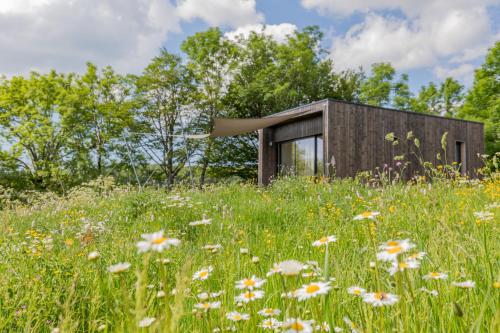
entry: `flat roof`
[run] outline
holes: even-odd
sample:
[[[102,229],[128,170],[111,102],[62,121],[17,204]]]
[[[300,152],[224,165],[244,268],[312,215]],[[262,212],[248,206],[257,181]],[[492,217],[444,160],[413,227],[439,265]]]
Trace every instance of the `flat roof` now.
[[[402,110],[380,106],[376,106],[372,105],[355,102],[346,101],[329,98],[321,100],[302,105],[282,111],[273,114],[265,117],[283,114],[292,111],[296,109],[305,108],[309,106],[312,106],[316,104],[327,102],[331,102],[348,104],[367,107],[382,109],[387,111],[398,112],[403,112],[426,117],[432,117],[449,120],[473,123],[484,125],[482,122],[472,120],[468,120],[457,118],[446,117],[437,115],[430,114],[417,112],[414,111]]]

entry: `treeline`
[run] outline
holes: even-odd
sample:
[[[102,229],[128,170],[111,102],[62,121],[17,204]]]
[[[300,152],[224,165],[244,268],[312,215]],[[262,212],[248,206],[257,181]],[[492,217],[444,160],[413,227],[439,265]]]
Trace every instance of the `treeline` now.
[[[177,55],[161,50],[140,75],[120,75],[110,67],[99,69],[90,62],[84,74],[51,72],[47,74],[33,73],[28,77],[18,76],[0,79],[0,186],[18,189],[48,190],[62,192],[73,186],[100,176],[112,175],[121,182],[143,184],[149,181],[169,187],[178,182],[195,182],[200,185],[213,180],[234,176],[246,179],[256,178],[257,139],[255,134],[231,138],[197,140],[184,138],[185,133],[210,133],[215,117],[262,117],[288,108],[326,98],[332,98],[454,117],[465,117],[486,122],[488,152],[499,151],[499,42],[490,50],[483,66],[476,71],[474,86],[468,93],[457,80],[449,78],[439,85],[430,83],[414,95],[410,92],[407,74],[398,74],[389,63],[373,64],[369,75],[361,69],[337,71],[326,50],[321,48],[322,32],[316,27],[307,27],[291,36],[281,44],[266,35],[255,33],[235,41],[226,39],[220,29],[214,28],[190,36],[181,45],[182,55]]]

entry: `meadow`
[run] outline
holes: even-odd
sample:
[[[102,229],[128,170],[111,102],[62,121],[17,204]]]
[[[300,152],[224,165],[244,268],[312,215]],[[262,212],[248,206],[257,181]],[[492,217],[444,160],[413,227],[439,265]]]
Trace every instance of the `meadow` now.
[[[500,332],[500,248],[499,244],[500,180],[469,181],[464,179],[410,182],[374,187],[355,180],[335,180],[327,184],[309,179],[283,179],[266,188],[245,184],[207,186],[203,191],[180,188],[168,193],[160,189],[137,189],[115,186],[79,188],[65,198],[47,197],[28,206],[18,205],[0,211],[0,332],[313,332]]]

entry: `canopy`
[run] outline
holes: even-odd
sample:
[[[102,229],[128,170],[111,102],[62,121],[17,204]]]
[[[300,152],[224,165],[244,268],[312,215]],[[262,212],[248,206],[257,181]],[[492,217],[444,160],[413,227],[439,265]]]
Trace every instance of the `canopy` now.
[[[302,114],[303,112],[299,113],[295,113],[279,116],[273,116],[262,118],[238,119],[216,118],[215,121],[214,129],[210,135],[212,137],[234,136],[251,132],[278,124],[285,121],[298,116]]]

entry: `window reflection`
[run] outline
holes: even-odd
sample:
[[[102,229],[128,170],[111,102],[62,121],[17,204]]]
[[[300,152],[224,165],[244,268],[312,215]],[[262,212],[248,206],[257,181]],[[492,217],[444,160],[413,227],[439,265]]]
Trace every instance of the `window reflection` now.
[[[323,140],[321,136],[315,136],[281,143],[279,147],[279,170],[280,174],[305,176],[322,175],[323,173]]]

